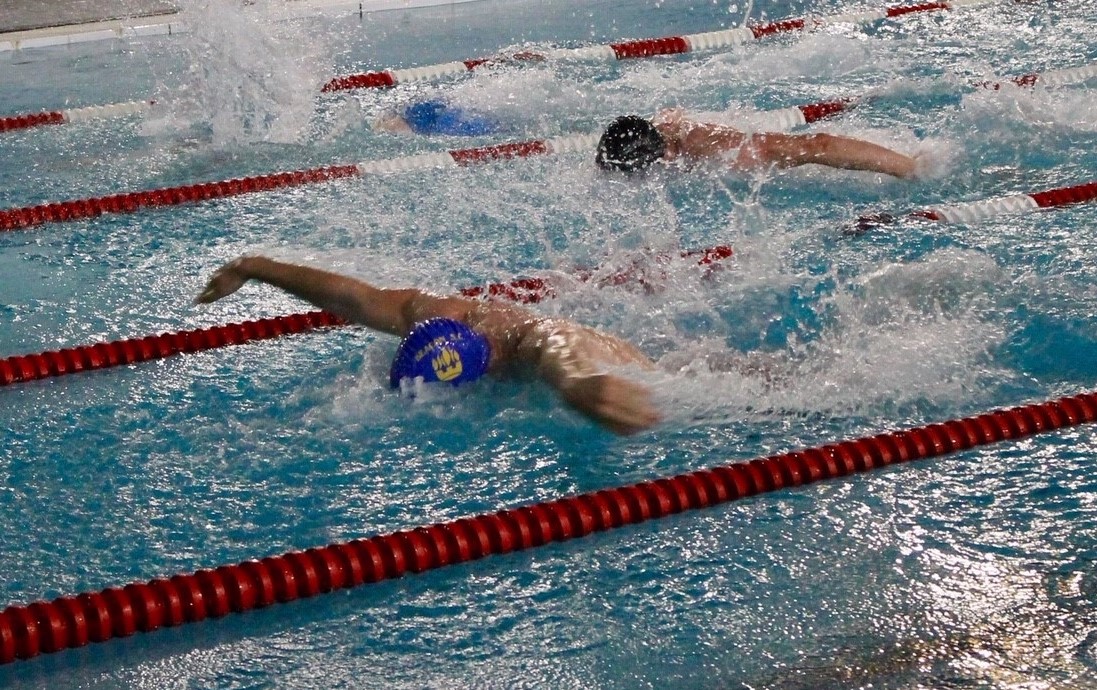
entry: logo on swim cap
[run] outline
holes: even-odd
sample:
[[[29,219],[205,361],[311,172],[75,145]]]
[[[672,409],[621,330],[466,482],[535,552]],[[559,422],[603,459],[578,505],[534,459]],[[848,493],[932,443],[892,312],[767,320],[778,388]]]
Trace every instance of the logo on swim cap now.
[[[400,344],[390,370],[390,386],[398,388],[402,379],[422,377],[425,382],[447,382],[454,385],[474,381],[486,373],[490,356],[490,346],[486,338],[459,321],[442,318],[436,318],[417,323]]]

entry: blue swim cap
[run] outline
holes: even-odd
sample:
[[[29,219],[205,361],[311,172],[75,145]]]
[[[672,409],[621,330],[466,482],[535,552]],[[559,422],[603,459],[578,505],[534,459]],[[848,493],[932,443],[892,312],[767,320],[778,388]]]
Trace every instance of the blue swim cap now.
[[[390,371],[390,386],[398,388],[402,379],[420,377],[426,382],[447,382],[454,385],[474,381],[486,373],[490,357],[490,345],[486,337],[474,331],[463,323],[452,319],[434,318],[416,324],[401,343],[395,355]]]
[[[478,136],[493,133],[499,129],[499,125],[491,118],[450,105],[438,100],[428,100],[409,105],[404,111],[403,116],[409,127],[418,134],[434,134],[464,136]]]
[[[409,105],[403,113],[403,117],[414,132],[422,134],[427,134],[433,132],[440,114],[446,109],[445,103],[438,101],[424,101]]]

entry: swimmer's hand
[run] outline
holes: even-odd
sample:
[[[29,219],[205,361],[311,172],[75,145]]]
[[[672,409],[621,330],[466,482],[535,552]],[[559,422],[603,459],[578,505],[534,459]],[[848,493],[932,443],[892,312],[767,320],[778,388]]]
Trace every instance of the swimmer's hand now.
[[[650,391],[644,386],[628,379],[610,374],[601,373],[592,375],[572,377],[560,386],[559,390],[564,400],[584,415],[619,435],[632,435],[649,428],[659,422],[661,417],[654,405]]]
[[[251,277],[245,270],[245,263],[248,257],[242,257],[224,265],[212,275],[206,287],[195,299],[195,304],[209,304],[235,292]]]

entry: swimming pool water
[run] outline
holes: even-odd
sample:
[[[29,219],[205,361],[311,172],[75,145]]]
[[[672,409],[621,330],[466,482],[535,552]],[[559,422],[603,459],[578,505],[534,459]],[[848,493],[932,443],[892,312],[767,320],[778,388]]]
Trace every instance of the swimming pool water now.
[[[5,603],[20,604],[297,550],[1090,390],[1097,379],[1097,270],[1092,203],[955,225],[905,218],[906,210],[1085,183],[1097,178],[1097,114],[1091,84],[984,92],[969,84],[1097,61],[1097,12],[1084,4],[1002,3],[763,40],[731,50],[609,64],[563,61],[510,66],[460,79],[317,97],[330,75],[480,57],[501,51],[709,31],[753,21],[864,10],[860,3],[569,2],[520,0],[353,17],[276,18],[277,8],[194,3],[187,35],[0,54],[0,114],[155,98],[162,104],[148,115],[0,134],[0,208],[493,143],[496,139],[413,139],[370,132],[370,119],[413,98],[439,95],[507,117],[519,139],[595,131],[615,115],[677,105],[730,120],[747,112],[870,93],[870,101],[809,129],[850,134],[926,155],[937,171],[919,182],[808,168],[747,177],[703,169],[626,181],[600,176],[587,156],[568,154],[464,168],[381,175],[6,233],[0,239],[0,357],[302,311],[305,305],[257,285],[201,310],[189,304],[216,266],[244,252],[261,252],[356,274],[387,285],[414,283],[440,290],[591,265],[627,266],[646,246],[669,252],[731,243],[736,257],[711,278],[676,263],[656,293],[576,283],[536,310],[580,319],[632,338],[668,369],[650,379],[668,420],[648,434],[617,439],[569,411],[543,386],[496,380],[411,401],[386,388],[395,339],[343,328],[1,389],[0,587]],[[1090,688],[1097,673],[1097,435],[1087,426],[750,499],[560,544],[2,666],[0,682],[9,687],[409,687]],[[768,362],[772,377],[706,371],[705,361],[743,355]],[[899,221],[856,236],[845,231],[861,213],[896,212]]]

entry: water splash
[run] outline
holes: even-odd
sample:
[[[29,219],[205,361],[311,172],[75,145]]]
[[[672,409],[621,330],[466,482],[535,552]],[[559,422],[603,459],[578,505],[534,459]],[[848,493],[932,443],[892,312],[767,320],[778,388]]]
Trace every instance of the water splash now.
[[[164,104],[164,112],[145,123],[144,132],[151,135],[195,128],[205,129],[214,144],[267,142],[300,143],[306,134],[319,89],[318,76],[332,72],[323,55],[328,52],[322,38],[297,21],[290,21],[284,4],[266,1],[241,3],[224,0],[186,0],[179,16],[192,29],[179,48],[186,52],[186,69],[173,76],[175,81],[160,83],[158,100]]]

